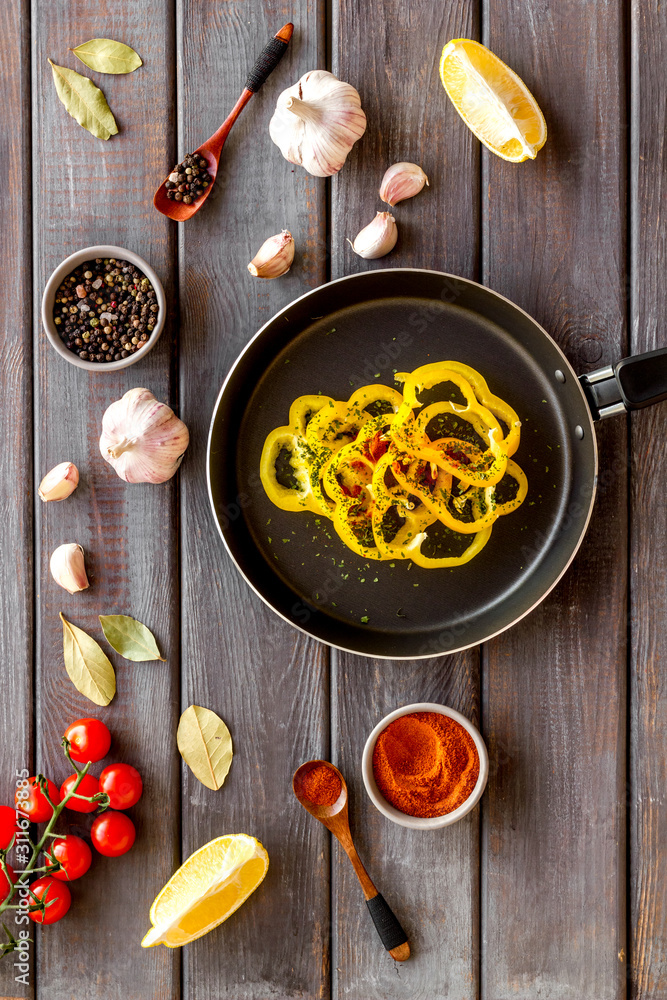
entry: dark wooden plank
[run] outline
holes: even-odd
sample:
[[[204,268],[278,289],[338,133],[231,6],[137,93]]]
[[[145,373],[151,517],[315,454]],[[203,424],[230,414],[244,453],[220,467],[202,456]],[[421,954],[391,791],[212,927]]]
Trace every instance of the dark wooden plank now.
[[[32,386],[30,165],[30,6],[26,0],[0,7],[0,31],[5,42],[0,53],[0,76],[6,107],[13,109],[3,124],[1,147],[8,174],[0,198],[3,223],[0,229],[0,249],[9,292],[0,301],[0,350],[4,361],[0,369],[0,434],[4,443],[0,456],[0,478],[3,500],[0,522],[0,564],[3,573],[0,588],[0,655],[3,696],[0,705],[0,803],[13,805],[17,770],[32,766],[33,569],[32,508]],[[14,981],[24,971],[15,969],[13,956],[0,961],[0,992],[4,997],[33,996],[34,979],[32,963],[29,972],[30,988]],[[16,924],[12,911],[4,914],[4,921],[15,937],[24,925]]]
[[[475,278],[478,272],[479,193],[479,146],[451,114],[437,75],[440,51],[449,38],[478,34],[476,5],[387,2],[376,6],[345,0],[334,8],[333,72],[358,88],[370,125],[332,185],[332,277],[381,266],[426,266]],[[476,720],[478,711],[479,663],[477,652],[417,663],[373,661],[338,653],[332,686],[336,701],[332,734],[333,757],[345,774],[351,790],[353,833],[370,872],[405,924],[414,952],[407,964],[396,967],[383,949],[372,926],[348,860],[338,849],[334,858],[334,995],[352,1000],[413,996],[467,1000],[477,995],[478,972],[479,824],[478,809],[450,829],[420,835],[384,820],[368,800],[361,779],[360,762],[364,743],[372,727],[388,712],[401,705],[422,700],[448,704]],[[381,261],[366,262],[354,255],[347,243],[384,206],[376,193],[386,167],[402,160],[419,162],[429,177],[430,188],[392,210],[399,229],[397,249]]]
[[[66,458],[79,465],[83,481],[74,495],[62,504],[40,505],[37,516],[40,562],[38,605],[40,623],[37,692],[38,765],[60,783],[68,772],[58,743],[68,721],[91,714],[105,719],[113,734],[112,758],[135,763],[144,777],[144,796],[131,813],[137,824],[137,843],[121,860],[96,857],[90,874],[72,887],[73,907],[66,920],[40,934],[37,973],[40,992],[53,998],[93,996],[130,1000],[179,995],[179,956],[164,949],[140,950],[150,904],[178,861],[179,799],[175,729],[178,716],[178,584],[176,480],[162,486],[124,484],[100,456],[98,444],[102,416],[108,404],[134,386],[148,386],[160,400],[177,402],[177,387],[170,374],[174,330],[169,325],[154,352],[133,367],[115,374],[81,372],[57,357],[36,324],[37,397],[36,401],[37,465],[40,474]],[[170,304],[172,300],[176,234],[151,205],[152,190],[169,165],[174,91],[174,45],[172,3],[105,3],[59,2],[36,7],[34,26],[33,127],[35,242],[35,307],[50,271],[68,252],[103,241],[133,249],[149,260],[163,280]],[[118,693],[108,709],[99,709],[77,694],[63,668],[60,612],[99,637],[98,613],[130,613],[148,624],[157,635],[168,662],[132,664],[116,656]],[[101,85],[118,119],[120,134],[106,143],[92,137],[69,118],[55,94],[47,58],[83,70],[67,48],[95,36],[109,36],[136,46],[145,64],[129,76],[92,76]],[[86,550],[92,585],[86,592],[70,597],[49,577],[49,553],[63,541],[78,541]]]
[[[625,996],[625,734],[627,513],[626,424],[620,419],[598,428],[601,474],[594,516],[582,550],[563,582],[538,610],[487,648],[485,661],[482,716],[491,751],[500,762],[496,780],[490,783],[483,818],[483,953],[482,996],[495,1000],[543,997],[547,1000],[592,996],[610,999]],[[485,43],[525,79],[546,114],[550,135],[536,162],[514,165],[485,155],[485,283],[518,302],[554,335],[578,370],[589,370],[619,359],[625,348],[625,195],[624,4],[571,2],[555,5],[493,0],[486,6]]]
[[[298,804],[291,793],[291,773],[304,759],[329,753],[328,659],[325,647],[306,639],[274,616],[252,593],[232,565],[219,540],[209,507],[204,476],[207,430],[215,398],[232,361],[256,329],[279,308],[310,287],[320,284],[325,278],[324,233],[325,186],[285,161],[267,135],[277,95],[307,70],[322,64],[324,53],[324,7],[320,0],[309,0],[277,8],[274,4],[204,1],[180,6],[182,73],[179,89],[184,154],[214,131],[241,91],[249,69],[269,37],[289,19],[295,23],[295,35],[284,60],[243,114],[226,145],[218,183],[203,212],[183,227],[180,284],[182,308],[181,353],[181,392],[183,415],[193,435],[191,460],[183,471],[182,519],[183,627],[183,708],[193,702],[215,709],[230,726],[236,752],[231,772],[221,792],[210,792],[183,768],[183,856],[223,833],[243,832],[257,836],[268,850],[271,868],[258,892],[220,929],[192,944],[184,953],[184,996],[190,999],[327,997],[329,989],[329,836]],[[270,282],[252,278],[245,267],[263,241],[286,226],[293,232],[298,254],[290,274]]]
[[[387,713],[402,705],[423,701],[455,707],[474,722],[479,723],[479,663],[476,651],[445,658],[421,661],[373,661],[337,653],[333,690],[335,699],[332,733],[333,760],[345,775],[350,793],[350,822],[356,846],[370,874],[404,926],[413,950],[407,963],[396,965],[384,950],[370,920],[357,879],[344,852],[335,845],[333,872],[334,924],[334,996],[365,1000],[405,996],[472,1000],[477,994],[479,955],[479,806],[456,825],[443,830],[415,831],[393,824],[378,812],[367,797],[361,775],[361,757],[368,733]]]
[[[667,557],[667,508],[664,471],[667,454],[667,409],[664,404],[633,415],[631,439],[631,616],[630,873],[631,877],[630,952],[631,995],[642,1000],[667,995],[667,954],[663,930],[667,916],[665,868],[667,864],[667,813],[664,802],[664,790],[667,779],[667,726],[662,689],[667,649],[664,632],[667,610],[664,582]],[[667,344],[667,312],[661,271],[667,245],[667,226],[664,210],[667,181],[665,149],[666,112],[664,98],[667,15],[663,4],[654,2],[632,4],[631,205],[631,344],[632,354],[655,349]]]

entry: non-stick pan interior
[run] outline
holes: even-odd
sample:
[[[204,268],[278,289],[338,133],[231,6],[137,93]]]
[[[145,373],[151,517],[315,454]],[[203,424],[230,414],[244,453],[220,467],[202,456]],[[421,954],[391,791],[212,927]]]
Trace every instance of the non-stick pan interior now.
[[[327,285],[304,297],[273,319],[242,355],[221,394],[211,431],[209,474],[215,511],[228,548],[249,582],[285,619],[326,642],[366,654],[402,657],[428,656],[471,645],[507,627],[540,601],[568,565],[588,521],[595,481],[595,444],[583,393],[554,343],[530,317],[500,297],[474,283],[433,272],[403,270],[369,272]],[[410,562],[365,561],[344,546],[327,520],[307,512],[291,513],[277,509],[266,497],[257,474],[263,442],[270,429],[287,422],[289,405],[298,395],[320,393],[345,400],[358,386],[380,382],[394,386],[394,374],[444,359],[467,362],[484,375],[492,391],[510,403],[522,421],[521,443],[515,459],[528,476],[529,494],[521,509],[497,520],[485,549],[468,564],[450,569],[423,569]]]

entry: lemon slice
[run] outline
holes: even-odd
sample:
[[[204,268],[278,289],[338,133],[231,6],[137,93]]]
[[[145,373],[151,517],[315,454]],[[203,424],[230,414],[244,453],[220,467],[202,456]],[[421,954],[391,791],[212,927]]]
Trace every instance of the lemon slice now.
[[[445,44],[440,61],[440,78],[447,93],[459,114],[481,142],[503,159],[516,162],[534,158],[546,141],[547,131],[544,117],[535,99],[518,75],[481,43],[467,39],[455,39]]]
[[[253,837],[241,833],[219,837],[205,845],[189,857],[162,889],[153,903],[150,912],[152,927],[142,940],[142,948],[161,944],[172,948],[182,946],[202,936],[223,922],[245,901],[264,879],[269,865],[268,855],[262,844]]]

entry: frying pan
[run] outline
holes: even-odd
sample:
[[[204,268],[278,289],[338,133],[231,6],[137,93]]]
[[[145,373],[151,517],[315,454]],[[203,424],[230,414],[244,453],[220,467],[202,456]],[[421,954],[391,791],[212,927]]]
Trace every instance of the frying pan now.
[[[506,298],[472,281],[452,275],[421,269],[382,269],[341,278],[301,296],[264,325],[239,356],[220,391],[213,414],[208,443],[208,485],[213,511],[225,545],[245,580],[277,614],[307,634],[340,649],[376,657],[414,659],[459,651],[484,641],[512,626],[544,599],[572,562],[589,522],[596,492],[597,454],[594,421],[667,398],[667,348],[625,360],[579,378],[556,343],[534,319]],[[514,458],[528,475],[529,493],[521,508],[495,522],[489,543],[471,562],[451,569],[424,569],[410,562],[363,561],[341,542],[327,520],[309,512],[284,512],[267,499],[259,479],[260,454],[267,432],[287,422],[289,406],[298,395],[319,393],[346,400],[361,384],[393,384],[394,373],[445,360],[465,361],[485,377],[492,392],[509,402],[522,420],[521,443]]]

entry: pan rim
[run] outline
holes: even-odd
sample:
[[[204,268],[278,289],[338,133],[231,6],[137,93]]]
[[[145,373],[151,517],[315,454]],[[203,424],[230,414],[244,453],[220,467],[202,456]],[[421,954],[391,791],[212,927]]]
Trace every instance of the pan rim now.
[[[215,401],[209,426],[206,455],[207,490],[214,521],[225,548],[237,571],[252,590],[270,610],[297,631],[335,650],[370,659],[410,661],[432,659],[442,656],[450,656],[486,643],[512,628],[536,609],[548,596],[568,571],[580,548],[590,523],[597,493],[598,473],[598,449],[594,423],[590,408],[577,374],[559,345],[543,326],[525,310],[507,297],[479,282],[451,273],[425,268],[405,267],[377,269],[383,273],[411,273],[432,275],[461,282],[482,289],[525,316],[551,343],[559,354],[564,367],[576,384],[585,405],[593,449],[594,473],[587,514],[578,537],[569,558],[555,579],[536,601],[510,622],[482,639],[440,652],[421,653],[408,656],[399,656],[381,653],[368,653],[321,639],[306,628],[288,618],[267,599],[249,578],[235,557],[224,535],[216,512],[211,475],[211,453],[213,433],[222,398],[239,365],[255,343],[274,322],[298,303],[317,293],[322,288],[363,278],[374,271],[359,272],[323,283],[292,300],[263,324],[240,351],[225,378]]]

